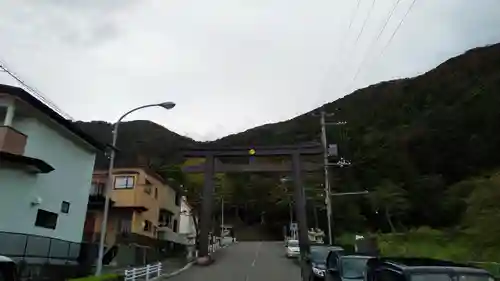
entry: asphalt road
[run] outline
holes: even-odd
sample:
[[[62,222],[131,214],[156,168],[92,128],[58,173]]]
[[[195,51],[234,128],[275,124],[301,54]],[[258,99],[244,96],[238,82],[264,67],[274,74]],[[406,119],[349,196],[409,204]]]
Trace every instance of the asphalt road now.
[[[194,266],[178,275],[167,279],[173,281],[265,281],[269,280],[278,281],[300,281],[300,269],[298,265],[284,256],[285,250],[282,242],[240,242],[216,253],[216,262],[207,267]]]

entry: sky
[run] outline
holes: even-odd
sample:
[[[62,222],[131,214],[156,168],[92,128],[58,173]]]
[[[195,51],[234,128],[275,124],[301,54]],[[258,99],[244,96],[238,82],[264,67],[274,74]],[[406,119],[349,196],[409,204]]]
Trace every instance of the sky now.
[[[344,96],[356,89],[387,80],[418,75],[471,48],[500,42],[500,0],[414,0],[386,0],[359,0],[338,0],[43,0],[2,0],[0,4],[0,61],[72,118],[78,120],[103,120],[114,123],[124,112],[140,105],[170,101],[178,105],[173,109],[149,108],[132,114],[124,120],[150,120],[180,134],[199,140],[211,140],[257,126],[289,119]],[[0,83],[15,84],[14,80],[4,73],[0,73]],[[392,37],[402,18],[404,22]]]

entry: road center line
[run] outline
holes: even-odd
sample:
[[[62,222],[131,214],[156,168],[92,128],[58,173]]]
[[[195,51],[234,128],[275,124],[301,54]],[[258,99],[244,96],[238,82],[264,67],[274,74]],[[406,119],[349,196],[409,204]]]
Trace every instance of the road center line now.
[[[255,253],[255,255],[251,265],[251,267],[255,267],[256,262],[259,255],[260,250],[262,243],[263,242],[259,242],[257,249]],[[248,271],[245,277],[245,281],[249,281],[249,275],[250,271]]]
[[[254,267],[257,259],[259,255],[260,250],[262,243],[263,242],[260,242],[257,248],[257,250],[253,261],[251,266]]]

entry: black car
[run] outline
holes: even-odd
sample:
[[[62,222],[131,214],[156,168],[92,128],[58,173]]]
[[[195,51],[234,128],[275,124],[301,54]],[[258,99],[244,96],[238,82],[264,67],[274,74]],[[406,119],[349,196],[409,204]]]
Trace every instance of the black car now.
[[[333,253],[331,253],[327,260],[327,269],[325,275],[325,281],[363,281],[366,274],[367,263],[373,256],[364,255],[360,254],[344,255],[340,256]]]
[[[366,281],[455,281],[495,281],[494,277],[484,269],[476,268],[468,265],[456,263],[448,261],[424,258],[390,258],[373,258],[368,260],[366,270]]]
[[[327,266],[327,259],[332,253],[335,255],[341,255],[344,253],[344,249],[342,247],[325,245],[312,245],[310,248],[310,263],[312,268],[313,276],[317,279],[324,279],[325,273]]]

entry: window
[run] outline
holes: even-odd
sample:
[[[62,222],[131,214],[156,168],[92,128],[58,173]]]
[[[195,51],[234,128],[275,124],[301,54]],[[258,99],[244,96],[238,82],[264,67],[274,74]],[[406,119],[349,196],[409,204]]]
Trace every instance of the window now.
[[[134,176],[117,176],[116,178],[115,176],[114,188],[117,189],[131,189],[134,187],[134,183],[135,179]]]
[[[372,280],[377,281],[402,281],[406,279],[400,274],[391,270],[385,269],[381,269],[383,270],[377,270],[375,273],[375,278]]]
[[[129,233],[131,232],[131,228],[132,224],[131,220],[125,219],[121,219],[119,222],[119,229],[120,233]]]
[[[58,214],[40,209],[38,209],[37,215],[35,223],[35,226],[42,227],[50,229],[55,229],[57,224],[57,222]]]
[[[104,195],[105,188],[105,184],[103,183],[101,183],[93,182],[91,187],[90,194],[91,195]]]
[[[368,257],[364,258],[360,257],[352,258],[344,257],[340,259],[341,261],[340,266],[342,273],[342,277],[346,279],[363,279],[365,274],[367,259],[368,261]]]
[[[62,201],[61,206],[61,212],[63,213],[67,213],[65,214],[69,213],[70,203],[67,201]]]
[[[154,192],[154,198],[157,199],[158,199],[158,189],[159,188],[155,187]]]
[[[176,192],[175,195],[175,204],[176,206],[180,206],[181,197],[179,193]]]
[[[336,269],[338,268],[338,264],[339,256],[337,252],[331,251],[327,258],[327,267],[330,269]]]
[[[159,214],[159,225],[162,226],[171,227],[171,225],[173,213],[170,212],[165,210],[161,210]]]
[[[151,186],[147,185],[145,186],[144,187],[144,192],[147,194],[151,194]]]
[[[152,225],[151,221],[145,220],[144,222],[144,226],[143,230],[147,232],[151,231],[152,229]]]
[[[177,220],[173,220],[173,228],[172,228],[174,232],[177,232],[178,223]]]

